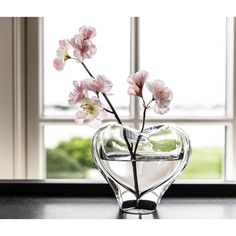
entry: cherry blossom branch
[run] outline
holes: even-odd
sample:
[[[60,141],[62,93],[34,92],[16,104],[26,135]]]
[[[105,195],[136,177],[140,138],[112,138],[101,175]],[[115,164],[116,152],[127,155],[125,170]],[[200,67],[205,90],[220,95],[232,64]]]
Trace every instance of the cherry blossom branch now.
[[[113,112],[105,108],[103,108],[106,112],[114,114],[113,113]]]
[[[146,113],[147,109],[151,106],[149,106],[151,102],[155,100],[153,98],[151,101],[150,100],[146,106],[146,104],[144,99],[143,96],[141,97],[143,101],[143,108],[144,106],[143,115],[142,126],[140,132],[140,133],[143,132],[145,124],[146,117]]]
[[[126,134],[125,129],[123,129],[123,133],[125,141],[127,145],[127,147],[131,156],[132,161],[132,165],[134,181],[135,194],[137,201],[137,203],[138,205],[139,193],[140,195],[139,190],[137,174],[136,157],[136,153],[139,141],[141,137],[142,136],[139,136],[135,146],[134,152],[133,153],[132,147],[129,142]],[[105,93],[102,93],[104,97],[111,109],[110,113],[113,113],[119,124],[123,124],[122,123],[114,108],[110,102],[108,98]],[[81,62],[81,63],[91,78],[95,79],[91,72],[89,70],[83,62]],[[108,111],[107,109],[104,110]]]
[[[109,112],[113,113],[118,123],[122,125],[122,123],[114,108],[105,93],[102,93],[102,94],[107,102],[111,109],[111,111]],[[127,136],[125,130],[123,130],[123,132],[124,138],[130,154],[131,158],[133,158],[133,156],[135,160],[135,154],[134,152],[133,154],[132,147],[130,145],[129,140],[128,142]],[[94,80],[94,77],[87,67],[82,61],[81,63],[91,78],[92,77]],[[136,196],[139,196],[139,194],[137,191]],[[136,177],[136,183],[137,181],[137,175]],[[137,174],[137,169],[136,171],[136,176]],[[138,187],[137,183],[135,186],[137,185]],[[135,177],[135,172],[134,175]],[[137,147],[136,148],[137,150]]]
[[[142,126],[140,132],[141,134],[143,132],[145,124],[145,120],[147,107],[144,107],[143,115]]]
[[[169,109],[168,107],[170,102],[172,99],[172,91],[168,88],[164,86],[164,82],[160,80],[155,80],[151,82],[147,82],[148,72],[146,71],[139,71],[128,76],[128,81],[129,85],[128,92],[131,95],[139,96],[142,99],[144,108],[143,113],[143,120],[141,130],[134,147],[134,143],[129,141],[127,137],[127,129],[121,126],[123,129],[123,135],[129,152],[132,164],[133,171],[134,185],[134,193],[136,197],[137,201],[136,207],[139,207],[139,199],[140,195],[138,181],[136,157],[136,153],[138,148],[139,143],[141,139],[145,124],[146,116],[146,112],[149,106],[152,101],[157,100],[158,102],[155,107],[155,112],[162,114],[166,113]],[[74,36],[71,40],[59,40],[59,47],[57,50],[57,58],[54,59],[53,64],[55,68],[59,71],[63,70],[65,63],[68,59],[72,59],[80,62],[91,78],[95,79],[93,75],[82,61],[87,58],[91,58],[96,52],[96,46],[92,43],[91,39],[96,36],[96,32],[95,28],[83,26],[79,30],[79,34]],[[106,90],[91,90],[97,94],[97,100],[94,99],[90,101],[89,98],[85,99],[84,104],[81,105],[81,108],[92,114],[90,106],[93,107],[97,107],[99,102],[99,109],[101,106],[99,99],[99,92],[101,92],[103,96],[110,108],[109,109],[103,108],[103,110],[114,115],[118,123],[122,126],[122,122],[113,106],[108,98],[106,94]],[[83,95],[81,96],[84,97],[83,84],[75,84],[77,94],[70,93],[70,98],[69,103],[74,104],[78,103],[79,95]],[[145,82],[148,89],[153,95],[152,100],[146,105],[142,92]],[[71,45],[75,50],[74,52],[75,58],[71,57],[67,52]],[[108,85],[108,90],[110,90],[112,84],[107,81],[106,82],[106,78],[102,78]],[[83,123],[84,119],[81,122],[81,118],[82,117],[78,116],[77,123]],[[101,82],[101,79],[97,77],[95,82]],[[95,118],[97,119],[97,113]]]
[[[139,190],[137,174],[136,159],[136,152],[140,138],[142,137],[140,136],[139,136],[133,153],[132,148],[132,147],[129,142],[126,134],[125,129],[123,129],[123,133],[125,141],[131,157],[132,161],[133,175],[134,179],[135,197],[136,195],[137,202],[138,204],[139,194]],[[119,124],[123,124],[122,123],[114,108],[110,102],[108,98],[105,93],[102,93],[105,99],[110,107],[112,111],[108,111],[112,113],[113,113]],[[92,74],[83,62],[81,63],[89,75],[94,79],[94,77]]]
[[[110,101],[106,95],[105,93],[102,93],[103,96],[111,109],[113,114],[114,114],[114,115],[116,119],[119,124],[123,124],[122,123],[118,115],[115,110]],[[81,62],[81,63],[87,72],[90,76],[90,78],[91,76],[94,80],[95,78],[83,62]]]

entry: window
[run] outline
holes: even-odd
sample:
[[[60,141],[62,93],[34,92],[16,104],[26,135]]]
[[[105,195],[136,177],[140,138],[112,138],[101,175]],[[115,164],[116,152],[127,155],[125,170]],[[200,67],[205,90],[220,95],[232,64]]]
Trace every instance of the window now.
[[[119,114],[129,120],[130,116],[129,101],[130,99],[126,92],[123,88],[124,84],[119,82],[129,74],[129,36],[130,32],[129,25],[129,18],[123,19],[113,18],[110,23],[115,27],[110,28],[107,24],[105,19],[86,19],[78,18],[76,21],[71,18],[62,21],[65,28],[55,28],[55,20],[44,18],[44,85],[43,89],[44,93],[43,112],[42,116],[44,135],[44,142],[46,149],[46,162],[47,178],[86,178],[98,180],[103,180],[95,168],[90,151],[90,139],[95,131],[86,126],[79,127],[74,123],[75,108],[68,106],[67,100],[69,92],[73,89],[72,81],[88,78],[88,74],[80,64],[71,62],[67,63],[68,68],[60,73],[52,68],[52,60],[55,55],[55,49],[58,43],[58,39],[65,38],[69,35],[72,36],[77,33],[78,27],[78,22],[86,22],[87,25],[95,25],[99,36],[93,39],[98,49],[96,60],[87,60],[86,65],[93,74],[104,74],[114,82],[115,86],[112,92],[120,95],[111,97],[112,103],[116,107]],[[52,89],[56,81],[57,89],[52,97]],[[113,46],[119,43],[123,49]],[[122,37],[120,32],[115,29],[122,28]],[[50,31],[54,29],[53,37],[52,39]],[[113,39],[113,43],[111,43],[111,34]],[[73,157],[71,157],[71,152],[74,152]],[[64,143],[60,142],[64,140]]]
[[[88,77],[78,63],[68,63],[66,69],[59,73],[53,69],[52,62],[59,39],[65,38],[76,33],[79,26],[85,23],[96,27],[98,34],[94,41],[99,50],[92,60],[87,60],[86,64],[94,74],[103,73],[114,82],[113,102],[126,124],[138,128],[141,121],[141,108],[138,99],[127,96],[124,85],[129,74],[140,69],[149,70],[151,79],[162,79],[173,90],[174,94],[170,112],[160,117],[150,111],[146,124],[151,125],[157,122],[164,123],[173,122],[183,128],[189,135],[192,142],[193,154],[189,165],[181,177],[179,181],[218,181],[235,180],[234,170],[235,166],[234,147],[236,122],[234,112],[235,87],[234,89],[234,33],[235,25],[233,18],[205,18],[197,19],[191,18],[187,20],[182,18],[174,19],[170,18],[163,19],[155,18],[109,19],[115,27],[108,30],[109,25],[104,19],[78,18],[77,20],[68,18],[63,20],[63,24],[57,24],[65,27],[55,28],[55,19],[49,18],[41,19],[31,18],[27,20],[28,44],[27,57],[28,93],[27,97],[31,98],[27,105],[28,129],[28,157],[27,161],[28,169],[28,178],[86,178],[92,180],[101,180],[94,169],[88,149],[89,140],[95,130],[75,125],[73,118],[75,110],[67,105],[68,94],[72,87],[72,81]],[[71,158],[70,152],[75,152],[75,158]],[[35,48],[35,41],[40,46]],[[113,47],[119,43],[119,47]]]
[[[186,130],[191,139],[193,151],[190,162],[185,171],[180,177],[180,179],[191,180],[226,180],[229,166],[225,166],[228,156],[225,152],[226,148],[230,149],[227,134],[230,128],[227,124],[229,112],[233,107],[227,107],[226,98],[228,99],[231,94],[230,88],[226,88],[226,67],[226,26],[230,27],[230,20],[226,21],[224,17],[208,18],[185,18],[181,17],[173,19],[169,17],[162,19],[155,16],[155,21],[151,18],[146,17],[140,20],[140,65],[145,68],[149,68],[150,74],[155,77],[163,79],[173,89],[174,93],[171,110],[161,119],[168,121],[175,122]]]

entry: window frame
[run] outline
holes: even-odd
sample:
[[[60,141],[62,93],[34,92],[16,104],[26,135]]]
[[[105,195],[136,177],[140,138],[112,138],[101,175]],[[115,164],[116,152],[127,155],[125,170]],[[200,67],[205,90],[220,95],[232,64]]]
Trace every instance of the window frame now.
[[[27,160],[27,179],[45,179],[45,162],[43,146],[43,126],[49,124],[58,124],[69,125],[74,124],[74,120],[66,118],[52,118],[44,117],[42,112],[43,84],[43,58],[42,54],[43,50],[43,18],[26,18],[26,42],[27,47],[26,66],[27,90],[27,99]],[[236,180],[236,154],[234,148],[236,145],[236,110],[234,106],[236,103],[236,75],[235,71],[236,53],[236,18],[227,18],[226,37],[226,104],[226,112],[225,116],[206,117],[167,117],[163,116],[159,121],[161,123],[174,123],[178,125],[194,124],[199,125],[218,125],[220,124],[225,126],[225,151],[223,179],[216,182],[220,182],[218,183]],[[130,72],[133,73],[139,70],[139,17],[132,17],[130,21],[131,30],[130,31],[130,40],[131,44],[130,53]],[[133,123],[136,129],[139,125],[141,121],[139,114],[139,102],[137,97],[131,96],[130,100],[131,108],[130,113],[132,117],[123,119],[126,123]],[[147,118],[146,123],[153,123],[157,121],[152,118]],[[187,182],[190,184],[196,181],[189,180],[185,181],[181,180],[180,182]],[[197,181],[207,184],[213,181]]]

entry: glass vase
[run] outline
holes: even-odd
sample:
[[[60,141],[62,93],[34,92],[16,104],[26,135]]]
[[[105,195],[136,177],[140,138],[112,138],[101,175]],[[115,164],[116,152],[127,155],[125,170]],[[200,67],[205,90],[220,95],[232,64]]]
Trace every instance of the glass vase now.
[[[173,125],[161,125],[153,126],[144,130],[141,133],[135,130],[116,123],[107,124],[99,129],[94,135],[92,143],[92,153],[96,166],[110,185],[114,192],[121,210],[127,213],[138,214],[148,214],[155,211],[164,193],[180,174],[187,165],[191,152],[191,148],[189,139],[186,133],[181,129]]]

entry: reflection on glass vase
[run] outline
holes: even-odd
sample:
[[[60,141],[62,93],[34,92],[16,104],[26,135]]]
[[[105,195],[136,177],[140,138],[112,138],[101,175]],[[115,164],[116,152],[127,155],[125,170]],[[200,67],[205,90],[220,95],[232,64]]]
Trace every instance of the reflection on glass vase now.
[[[186,133],[181,129],[173,125],[158,125],[146,129],[141,133],[133,129],[125,127],[119,124],[113,123],[101,127],[95,134],[93,138],[92,145],[93,158],[97,167],[103,175],[112,188],[114,192],[121,210],[127,213],[140,214],[148,214],[155,211],[164,193],[186,166],[188,162],[191,152],[191,148],[189,139]]]

